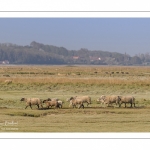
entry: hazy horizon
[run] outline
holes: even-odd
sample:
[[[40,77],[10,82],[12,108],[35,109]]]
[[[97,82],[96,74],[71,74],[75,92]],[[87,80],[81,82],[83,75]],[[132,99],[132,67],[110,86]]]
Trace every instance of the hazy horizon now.
[[[0,26],[1,31],[0,38],[0,43],[11,43],[19,45],[29,45],[33,41],[44,44],[57,46],[60,47],[64,47],[69,50],[78,50],[82,48],[85,48],[89,50],[100,50],[105,51],[122,53],[126,53],[132,56],[141,53],[145,53],[149,52],[150,42],[149,43],[150,36],[150,32],[149,28],[150,24],[150,18],[0,18],[1,28]]]

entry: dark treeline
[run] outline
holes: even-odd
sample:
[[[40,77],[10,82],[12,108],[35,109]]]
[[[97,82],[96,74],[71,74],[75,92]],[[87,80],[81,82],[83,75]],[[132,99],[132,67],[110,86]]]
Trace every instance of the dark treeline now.
[[[149,53],[143,54],[139,54],[135,56],[131,57],[131,56],[127,54],[123,54],[115,52],[111,52],[94,50],[91,51],[87,49],[82,48],[79,50],[67,50],[66,48],[62,47],[58,47],[50,45],[46,45],[32,41],[30,45],[24,46],[20,46],[15,44],[5,43],[0,44],[0,62],[7,61],[11,64],[73,64],[102,65],[149,65],[150,63],[150,55]]]

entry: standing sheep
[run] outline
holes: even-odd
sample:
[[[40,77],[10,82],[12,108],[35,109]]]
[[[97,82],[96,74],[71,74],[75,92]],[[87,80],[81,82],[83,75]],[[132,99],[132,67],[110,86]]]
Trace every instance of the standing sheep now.
[[[108,107],[110,103],[112,105],[114,102],[117,106],[118,103],[119,105],[120,97],[116,95],[107,96],[103,95],[98,99],[100,100],[104,100],[104,104],[107,104]]]
[[[41,108],[43,108],[42,103],[42,101],[38,98],[21,98],[20,102],[21,101],[25,101],[26,103],[26,105],[25,110],[29,105],[32,110],[32,105],[37,105],[39,110],[39,106],[40,104]]]
[[[79,105],[78,108],[82,108],[80,107],[84,108],[83,101],[81,99],[73,97],[72,97],[68,100],[70,100],[70,104],[69,107],[72,106],[73,106],[73,109],[75,107],[76,109],[76,105]]]
[[[120,96],[119,107],[121,107],[121,104],[124,103],[125,103],[125,109],[126,107],[126,103],[130,103],[131,105],[130,107],[132,107],[132,104],[133,104],[135,108],[135,98],[132,96]]]
[[[87,96],[74,96],[76,97],[72,97],[66,101],[70,101],[70,105],[69,106],[73,105],[71,106],[76,107],[76,105],[80,104],[79,105],[79,109],[81,107],[85,108],[84,107],[83,103],[87,103],[87,107],[90,103],[91,105],[91,97]]]

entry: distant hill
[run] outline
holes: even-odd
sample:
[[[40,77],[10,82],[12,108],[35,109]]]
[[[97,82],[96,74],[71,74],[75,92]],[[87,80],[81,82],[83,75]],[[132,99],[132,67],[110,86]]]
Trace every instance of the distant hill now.
[[[149,65],[150,63],[150,56],[147,52],[147,54],[141,54],[131,57],[131,56],[127,54],[123,54],[115,52],[110,52],[98,50],[90,50],[81,48],[80,50],[67,50],[67,49],[63,47],[59,47],[51,45],[44,45],[44,44],[33,41],[30,45],[24,46],[8,43],[1,43],[0,46],[0,63],[3,64],[32,64],[61,64],[69,64],[67,65],[74,64],[95,65]]]

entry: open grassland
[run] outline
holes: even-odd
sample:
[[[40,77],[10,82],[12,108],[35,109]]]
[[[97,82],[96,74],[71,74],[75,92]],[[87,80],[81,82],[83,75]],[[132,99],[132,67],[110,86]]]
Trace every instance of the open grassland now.
[[[150,67],[136,67],[114,66],[0,66],[0,132],[149,132],[150,128]],[[136,100],[136,108],[130,108],[130,107],[124,108],[124,103],[121,108],[115,107],[109,107],[105,108],[95,101],[96,99],[102,95],[113,95],[133,95]],[[64,102],[63,109],[42,109],[38,110],[37,106],[33,106],[33,111],[28,107],[25,111],[25,103],[19,101],[23,97],[38,97],[42,99],[57,97]],[[67,98],[78,95],[89,95],[92,99],[92,103],[90,107],[85,107],[85,109],[69,108],[69,104],[66,100]]]

